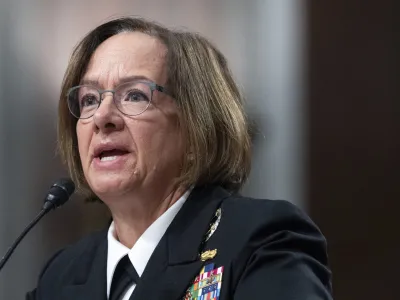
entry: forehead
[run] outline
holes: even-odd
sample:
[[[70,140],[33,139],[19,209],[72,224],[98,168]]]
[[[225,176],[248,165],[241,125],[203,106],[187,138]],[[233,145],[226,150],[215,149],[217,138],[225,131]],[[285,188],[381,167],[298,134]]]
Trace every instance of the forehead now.
[[[157,39],[141,32],[128,32],[121,33],[111,37],[102,43],[96,50],[91,58],[86,72],[82,79],[85,82],[94,82],[105,88],[112,88],[125,78],[130,77],[143,77],[160,84],[166,83],[166,70],[165,63],[167,50],[164,44]]]

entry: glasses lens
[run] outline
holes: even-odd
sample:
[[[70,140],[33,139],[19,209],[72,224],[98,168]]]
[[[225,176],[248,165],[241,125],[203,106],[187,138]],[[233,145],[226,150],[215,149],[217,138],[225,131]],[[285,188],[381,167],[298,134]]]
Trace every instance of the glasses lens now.
[[[149,87],[148,83],[139,81],[129,82],[121,85],[116,89],[115,94],[115,102],[119,110],[124,113],[128,115],[137,115],[143,113],[148,107],[150,105],[152,94],[151,88]]]
[[[68,102],[69,108],[71,112],[75,117],[80,118],[88,118],[93,116],[100,102],[100,95],[97,89],[93,87],[89,86],[80,86],[70,90],[68,97]]]

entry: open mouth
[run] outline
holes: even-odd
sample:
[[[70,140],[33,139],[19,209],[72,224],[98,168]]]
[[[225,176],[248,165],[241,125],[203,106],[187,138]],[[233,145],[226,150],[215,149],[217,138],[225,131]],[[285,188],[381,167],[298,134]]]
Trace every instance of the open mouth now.
[[[123,155],[127,154],[129,152],[127,151],[117,149],[113,149],[111,150],[107,150],[100,152],[101,153],[97,156],[99,160],[103,162],[108,161],[112,161]]]

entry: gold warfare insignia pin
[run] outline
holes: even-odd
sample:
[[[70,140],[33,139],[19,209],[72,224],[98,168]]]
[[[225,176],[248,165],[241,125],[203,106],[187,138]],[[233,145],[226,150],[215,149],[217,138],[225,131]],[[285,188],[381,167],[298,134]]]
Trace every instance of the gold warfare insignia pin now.
[[[213,249],[215,250],[208,250],[201,253],[200,258],[202,262],[203,260],[203,262],[207,260],[213,259],[216,255],[217,253],[217,249]]]

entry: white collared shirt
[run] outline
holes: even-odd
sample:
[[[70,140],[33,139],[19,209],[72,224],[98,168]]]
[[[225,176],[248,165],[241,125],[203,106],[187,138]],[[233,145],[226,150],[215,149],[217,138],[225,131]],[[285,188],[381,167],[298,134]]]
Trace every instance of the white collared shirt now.
[[[127,253],[140,278],[152,254],[165,232],[188,197],[190,193],[191,189],[187,190],[181,198],[175,203],[154,222],[146,230],[140,237],[131,249],[120,243],[116,238],[114,223],[113,221],[109,228],[107,237],[108,241],[107,272],[107,299],[109,298],[112,279],[114,272],[119,261],[120,261]],[[126,291],[120,300],[128,300],[137,285],[134,282]]]

